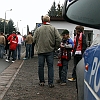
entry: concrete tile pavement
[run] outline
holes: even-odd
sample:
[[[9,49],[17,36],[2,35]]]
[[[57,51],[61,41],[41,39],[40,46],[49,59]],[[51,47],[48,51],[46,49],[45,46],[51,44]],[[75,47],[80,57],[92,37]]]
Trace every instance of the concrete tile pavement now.
[[[12,64],[0,74],[0,100],[2,100],[3,97],[12,83],[14,80],[17,74],[21,67],[24,62],[23,60],[17,60]]]
[[[0,100],[2,100],[3,97],[10,86],[14,80],[23,63],[24,63],[24,60],[17,60],[13,63],[3,71],[0,75]],[[22,59],[25,55],[25,46],[22,46],[21,57]]]

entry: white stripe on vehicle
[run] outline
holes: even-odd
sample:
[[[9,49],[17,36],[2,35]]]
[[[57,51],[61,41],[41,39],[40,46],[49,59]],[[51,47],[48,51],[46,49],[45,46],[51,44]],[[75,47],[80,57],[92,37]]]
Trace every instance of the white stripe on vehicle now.
[[[100,99],[97,95],[89,85],[84,78],[84,82],[89,90],[93,95],[96,99],[96,100],[100,100]]]

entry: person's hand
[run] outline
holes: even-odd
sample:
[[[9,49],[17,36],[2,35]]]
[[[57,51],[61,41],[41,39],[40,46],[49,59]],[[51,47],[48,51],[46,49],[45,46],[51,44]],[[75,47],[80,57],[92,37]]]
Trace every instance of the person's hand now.
[[[7,43],[10,44],[10,42]]]
[[[59,46],[62,48],[65,46],[62,44]]]

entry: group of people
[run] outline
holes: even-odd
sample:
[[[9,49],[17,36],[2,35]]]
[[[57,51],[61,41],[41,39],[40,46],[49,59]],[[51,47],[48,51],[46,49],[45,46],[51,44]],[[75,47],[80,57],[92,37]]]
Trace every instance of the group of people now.
[[[86,38],[84,32],[84,27],[82,26],[76,26],[75,31],[76,29],[76,35],[73,41],[69,35],[69,31],[67,29],[63,31],[61,35],[60,35],[58,31],[55,27],[50,24],[50,17],[47,15],[44,16],[42,16],[42,23],[43,25],[36,29],[34,33],[33,42],[36,46],[36,48],[38,55],[38,68],[39,84],[40,86],[44,86],[45,84],[44,74],[44,70],[45,60],[46,60],[48,68],[48,85],[50,88],[54,87],[54,69],[53,65],[54,61],[54,51],[59,49],[58,59],[58,63],[57,66],[59,66],[59,80],[58,78],[57,83],[60,83],[61,87],[62,86],[67,84],[67,77],[68,65],[69,60],[70,62],[71,57],[71,53],[73,50],[74,62],[74,66],[72,74],[72,78],[70,79],[68,79],[70,81],[75,81],[77,79],[76,70],[76,66],[81,59],[84,52],[87,47]]]
[[[5,53],[7,57],[6,61],[9,62],[11,57],[12,57],[12,61],[13,63],[16,59],[20,60],[21,56],[21,45],[23,41],[23,36],[19,33],[21,32],[17,32],[13,31],[10,35],[4,36],[3,32],[1,32],[0,39],[0,57],[3,58],[4,53]]]
[[[46,60],[48,68],[48,85],[50,88],[54,87],[54,69],[53,65],[54,61],[54,51],[59,49],[58,59],[58,63],[57,66],[59,66],[59,78],[57,81],[58,84],[59,82],[61,86],[66,85],[67,83],[67,78],[68,64],[71,58],[71,53],[73,50],[74,61],[74,65],[72,73],[72,78],[68,79],[70,81],[75,81],[77,78],[76,71],[76,67],[78,63],[82,58],[82,56],[87,47],[86,38],[84,32],[84,27],[79,25],[75,27],[75,31],[76,35],[73,41],[72,38],[71,40],[69,33],[69,32],[67,29],[62,32],[61,35],[60,35],[58,31],[55,27],[50,24],[50,17],[48,15],[42,16],[42,26],[41,26],[35,30],[34,35],[33,37],[31,32],[26,36],[25,40],[26,46],[26,52],[24,60],[31,58],[34,56],[34,45],[36,46],[36,50],[38,54],[38,68],[39,84],[40,86],[44,86],[45,84],[44,74],[44,70],[45,60]],[[9,43],[9,48],[8,59],[5,60],[9,62],[11,56],[13,57],[12,62],[13,62],[17,59],[21,60],[20,59],[21,55],[21,43],[23,42],[23,38],[20,34],[20,32],[13,32],[12,34],[7,37],[8,45]],[[0,56],[2,59],[2,49],[3,51],[2,45],[4,45],[6,44],[5,39],[3,36],[3,33],[1,33],[0,38]],[[18,54],[17,52],[18,50]],[[12,56],[11,54],[12,52]]]
[[[5,54],[7,58],[6,61],[9,62],[12,57],[12,62],[15,62],[16,59],[20,60],[21,58],[21,48],[23,44],[24,41],[25,43],[26,51],[25,58],[22,59],[26,60],[25,59],[33,58],[34,56],[34,49],[33,36],[31,32],[29,32],[27,36],[26,36],[24,40],[24,37],[19,33],[21,32],[17,32],[13,31],[11,34],[6,36],[2,31],[0,34],[0,58],[4,59],[3,58],[4,54]]]
[[[14,32],[6,39],[10,42],[8,42],[9,46],[9,50],[8,59],[5,60],[9,62],[11,55],[11,51],[12,53],[12,59],[13,57],[12,61],[13,63],[16,59],[20,60],[21,56],[21,47],[23,40],[23,38],[20,34],[20,32],[17,32],[17,35],[16,32]],[[30,59],[28,58],[33,58],[34,54],[34,48],[33,37],[31,32],[30,31],[24,40],[26,49],[25,59],[24,57],[23,60]]]

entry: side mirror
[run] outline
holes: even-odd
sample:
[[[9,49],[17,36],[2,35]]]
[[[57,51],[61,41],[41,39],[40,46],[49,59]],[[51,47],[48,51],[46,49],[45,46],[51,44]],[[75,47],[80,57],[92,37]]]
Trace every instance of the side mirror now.
[[[71,23],[77,24],[93,28],[100,29],[100,0],[95,0],[97,1],[93,0],[65,0],[62,12],[62,15],[65,20]]]

